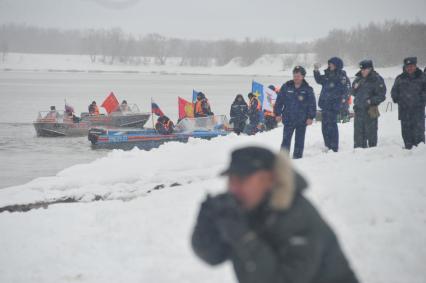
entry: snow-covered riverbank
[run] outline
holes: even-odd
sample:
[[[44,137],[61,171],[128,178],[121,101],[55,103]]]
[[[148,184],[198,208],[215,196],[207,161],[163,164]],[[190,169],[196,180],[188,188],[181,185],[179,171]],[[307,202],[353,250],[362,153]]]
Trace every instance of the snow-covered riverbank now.
[[[312,76],[312,66],[316,61],[315,54],[302,54],[296,55],[292,54],[270,55],[263,56],[255,61],[252,65],[245,67],[240,66],[237,59],[232,60],[227,64],[223,66],[195,67],[189,66],[181,66],[181,58],[168,58],[165,65],[159,65],[155,63],[155,58],[140,58],[140,64],[136,65],[115,63],[113,64],[106,64],[99,61],[92,63],[88,55],[69,55],[47,54],[31,54],[12,53],[7,54],[5,62],[0,63],[0,70],[6,71],[69,72],[110,72],[133,73],[180,74],[223,75],[248,75],[271,76],[291,76],[292,66],[299,64],[305,66],[308,71],[308,76]],[[401,71],[400,65],[395,67],[381,68],[377,69],[384,78],[395,78]],[[358,70],[358,66],[348,66],[346,69],[351,78]],[[285,61],[288,66],[283,67]]]
[[[209,141],[193,140],[188,144],[170,143],[150,152],[136,150],[129,152],[116,151],[91,163],[73,166],[52,177],[39,178],[26,185],[0,190],[0,206],[28,203],[72,196],[82,198],[82,203],[57,204],[45,209],[32,210],[25,213],[13,213],[5,212],[0,214],[0,248],[0,282],[222,282],[234,282],[230,264],[215,268],[207,267],[194,256],[189,245],[189,238],[199,204],[207,192],[218,192],[224,189],[224,181],[216,174],[225,167],[231,150],[247,144],[259,144],[278,150],[281,137],[281,129],[251,137],[233,135]],[[341,125],[341,153],[323,153],[320,123],[316,124],[308,130],[305,158],[294,163],[309,180],[311,185],[308,195],[336,230],[346,252],[363,282],[380,283],[422,283],[426,281],[424,265],[426,258],[426,196],[424,174],[426,163],[426,146],[422,145],[412,151],[403,151],[396,111],[383,114],[380,119],[379,148],[363,150],[352,150],[352,123]],[[110,200],[92,202],[96,194]],[[166,187],[159,190],[151,190],[162,183]],[[176,182],[181,186],[170,186]]]

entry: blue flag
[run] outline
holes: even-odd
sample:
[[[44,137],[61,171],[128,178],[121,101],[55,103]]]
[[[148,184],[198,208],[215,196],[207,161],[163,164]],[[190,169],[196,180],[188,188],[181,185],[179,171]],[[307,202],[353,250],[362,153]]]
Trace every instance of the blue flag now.
[[[194,104],[197,100],[197,96],[199,92],[195,90],[193,90],[192,101]]]
[[[263,110],[264,92],[264,86],[261,84],[255,81],[252,81],[252,92],[258,99],[261,104],[261,109]],[[263,111],[260,111],[259,115],[260,117],[260,121],[263,122],[264,120],[264,115]]]

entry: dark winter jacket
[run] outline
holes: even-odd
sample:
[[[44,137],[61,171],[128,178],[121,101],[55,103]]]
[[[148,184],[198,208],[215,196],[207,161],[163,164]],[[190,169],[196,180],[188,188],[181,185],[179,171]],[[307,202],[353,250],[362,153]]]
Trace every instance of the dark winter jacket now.
[[[417,108],[420,109],[424,109],[426,101],[426,77],[424,73],[418,68],[415,73],[411,76],[407,73],[405,71],[397,77],[391,91],[392,100],[398,104],[399,114],[400,120],[406,120],[404,119],[409,112]]]
[[[194,250],[199,257],[211,265],[216,265],[231,259],[239,282],[246,283],[358,283],[357,279],[340,247],[335,234],[308,200],[301,194],[307,185],[302,177],[296,177],[291,168],[288,159],[281,154],[276,167],[276,171],[280,180],[268,198],[254,211],[246,214],[249,223],[250,231],[244,239],[231,245],[222,238],[215,224],[215,216],[207,212],[206,206],[202,206],[192,238],[192,245]]]
[[[341,105],[347,101],[350,87],[350,81],[346,74],[345,70],[342,70],[343,66],[343,61],[339,58],[336,57],[329,60],[330,63],[332,63],[336,66],[336,70],[332,71],[328,68],[324,71],[324,75],[321,75],[319,71],[315,70],[314,73],[314,78],[318,84],[322,85],[322,90],[319,99],[318,106],[324,111],[333,112],[337,114],[341,110]]]
[[[314,119],[316,115],[316,100],[313,89],[309,85],[306,81],[303,82],[301,87],[297,89],[294,84],[294,81],[290,80],[282,86],[277,98],[274,108],[274,114],[277,116],[282,116],[283,121],[284,125],[292,125],[296,126],[305,124],[308,119]]]
[[[231,106],[230,113],[231,121],[229,122],[234,123],[243,122],[247,120],[248,118],[248,106],[246,102],[244,100],[240,101],[236,98],[232,104]]]
[[[250,120],[250,124],[255,125],[256,125],[260,122],[261,118],[261,107],[259,99],[256,97],[252,97],[250,100],[249,106],[248,109],[248,115]]]
[[[361,72],[358,72],[352,85],[351,93],[354,97],[354,111],[368,111],[371,106],[377,106],[381,103],[386,100],[386,86],[384,81],[382,77],[373,69],[370,74],[365,78],[362,77]]]

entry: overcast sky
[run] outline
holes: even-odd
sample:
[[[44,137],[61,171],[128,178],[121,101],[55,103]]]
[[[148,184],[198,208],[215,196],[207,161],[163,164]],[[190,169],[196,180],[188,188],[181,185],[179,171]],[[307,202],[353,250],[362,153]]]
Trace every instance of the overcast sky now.
[[[0,23],[23,23],[45,27],[51,27],[73,29],[121,27],[124,31],[136,34],[142,34],[157,32],[167,36],[190,38],[215,39],[222,38],[236,38],[241,39],[247,36],[253,38],[265,37],[280,40],[295,40],[299,41],[314,39],[325,35],[333,28],[349,28],[372,21],[379,22],[394,19],[426,22],[426,0],[358,0],[354,1],[340,0],[305,0],[301,1],[273,0],[0,0]]]

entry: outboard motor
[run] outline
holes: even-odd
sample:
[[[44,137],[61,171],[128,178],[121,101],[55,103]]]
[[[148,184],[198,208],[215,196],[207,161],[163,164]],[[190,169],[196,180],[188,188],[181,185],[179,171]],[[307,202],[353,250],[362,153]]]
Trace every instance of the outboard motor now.
[[[89,130],[88,139],[92,144],[96,144],[98,141],[99,136],[102,135],[106,134],[107,132],[106,130],[102,129],[94,128],[92,128]]]

